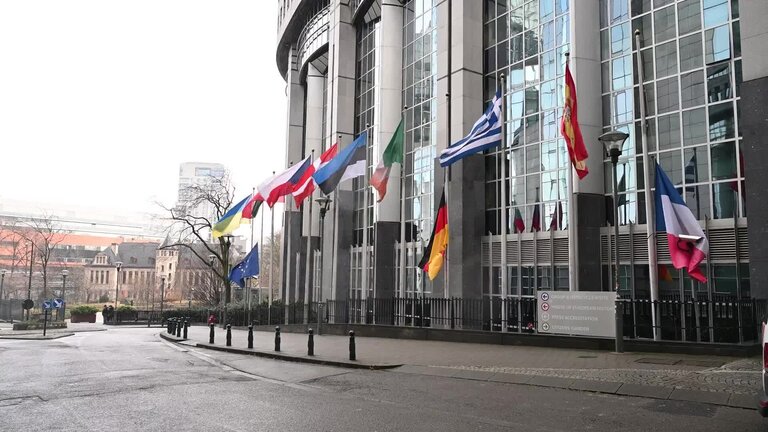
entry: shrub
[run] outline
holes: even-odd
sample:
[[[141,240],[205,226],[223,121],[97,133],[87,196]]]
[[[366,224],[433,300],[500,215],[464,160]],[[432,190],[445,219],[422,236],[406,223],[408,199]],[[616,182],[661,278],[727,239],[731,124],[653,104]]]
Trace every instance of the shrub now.
[[[97,307],[88,305],[79,305],[81,306],[76,306],[70,309],[69,311],[71,315],[81,315],[94,314],[100,311]]]
[[[132,306],[128,305],[122,305],[117,308],[117,312],[120,313],[128,313],[135,312],[136,310],[136,308]]]

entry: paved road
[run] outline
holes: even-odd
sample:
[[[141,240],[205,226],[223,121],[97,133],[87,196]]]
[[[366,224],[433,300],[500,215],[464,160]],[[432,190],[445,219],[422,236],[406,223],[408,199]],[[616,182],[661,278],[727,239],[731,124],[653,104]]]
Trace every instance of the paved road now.
[[[84,333],[52,341],[0,340],[0,431],[39,430],[84,431],[88,430],[207,431],[400,431],[404,430],[443,431],[571,431],[575,430],[616,431],[694,430],[699,431],[761,431],[766,426],[755,411],[685,402],[666,401],[431,376],[393,372],[352,371],[336,368],[287,363],[232,354],[180,348],[161,341],[157,336],[159,330],[133,328]]]

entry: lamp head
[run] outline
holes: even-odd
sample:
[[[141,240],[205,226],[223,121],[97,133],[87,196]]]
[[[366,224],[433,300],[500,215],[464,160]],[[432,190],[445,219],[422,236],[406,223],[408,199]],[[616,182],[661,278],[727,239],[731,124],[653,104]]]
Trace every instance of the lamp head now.
[[[7,270],[5,269],[0,269],[0,275],[4,276],[7,272]]]
[[[215,261],[216,255],[212,254],[209,254],[208,258],[209,258],[210,265],[213,265],[214,261]]]
[[[69,271],[65,269],[61,271],[61,275],[64,277],[68,276],[69,272]]]
[[[629,135],[623,132],[615,131],[609,131],[600,136],[598,139],[604,146],[607,155],[610,157],[613,164],[617,164],[619,156],[622,154],[622,148],[624,143],[629,136]]]
[[[121,261],[117,261],[115,264],[116,269],[117,269],[119,272],[123,264]]]
[[[329,197],[325,196],[316,199],[317,204],[319,205],[320,209],[323,214],[328,211],[329,208],[332,201]]]

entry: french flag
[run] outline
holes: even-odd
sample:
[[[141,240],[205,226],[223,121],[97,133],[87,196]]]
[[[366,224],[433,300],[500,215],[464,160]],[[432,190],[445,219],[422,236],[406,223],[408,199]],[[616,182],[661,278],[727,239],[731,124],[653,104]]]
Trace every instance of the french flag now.
[[[272,208],[277,201],[283,196],[291,193],[296,185],[310,166],[310,155],[305,159],[286,170],[267,179],[258,186],[259,195],[264,198],[269,207]]]
[[[699,265],[705,258],[708,253],[708,242],[700,225],[695,217],[660,166],[656,162],[656,177],[655,181],[656,187],[655,197],[656,215],[656,230],[666,232],[668,241],[670,254],[673,264],[676,269],[686,268],[691,277],[706,284],[707,279],[701,271]]]
[[[302,177],[294,188],[292,192],[297,208],[300,206],[306,197],[310,196],[316,187],[315,183],[312,177],[313,174],[322,167],[326,165],[338,152],[338,142],[329,148],[317,159],[313,163],[304,173]]]

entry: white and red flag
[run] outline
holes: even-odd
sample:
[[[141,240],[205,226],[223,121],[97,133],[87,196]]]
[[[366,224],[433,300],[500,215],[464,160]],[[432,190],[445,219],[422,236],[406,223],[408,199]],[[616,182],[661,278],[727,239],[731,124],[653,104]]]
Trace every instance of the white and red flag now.
[[[305,172],[292,191],[293,196],[297,207],[301,205],[304,199],[312,194],[316,187],[316,185],[312,177],[315,172],[330,161],[338,153],[338,143],[335,143],[322,154],[319,158],[315,160]]]

